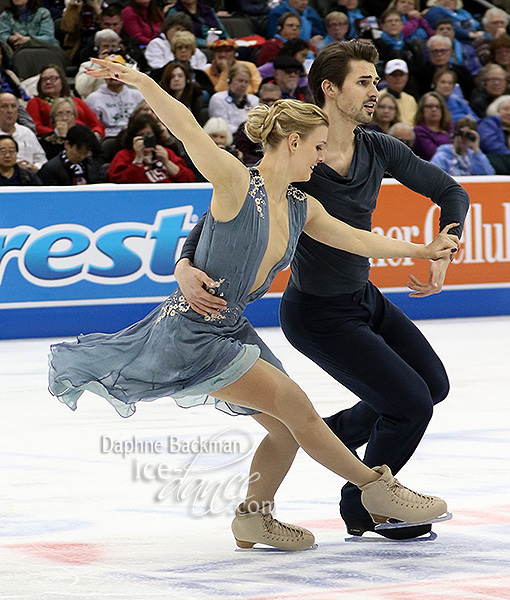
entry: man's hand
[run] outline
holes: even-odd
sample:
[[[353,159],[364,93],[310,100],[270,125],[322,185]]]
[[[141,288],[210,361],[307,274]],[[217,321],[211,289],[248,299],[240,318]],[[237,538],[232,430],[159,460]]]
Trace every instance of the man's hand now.
[[[413,292],[408,295],[414,298],[421,298],[436,294],[441,292],[444,282],[447,269],[450,263],[450,258],[443,258],[432,262],[431,263],[428,280],[426,283],[422,282],[412,275],[409,276],[409,280],[406,283],[407,287]]]
[[[181,291],[193,310],[199,314],[206,316],[210,314],[216,314],[228,307],[225,300],[207,291],[203,286],[213,289],[218,286],[217,282],[213,281],[206,273],[192,266],[191,262],[187,259],[181,259],[176,265],[174,273],[177,282]]]

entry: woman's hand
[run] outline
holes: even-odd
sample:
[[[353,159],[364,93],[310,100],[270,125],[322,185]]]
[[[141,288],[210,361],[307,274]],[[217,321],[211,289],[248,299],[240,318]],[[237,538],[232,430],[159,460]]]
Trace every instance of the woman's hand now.
[[[91,61],[95,64],[99,66],[99,68],[86,68],[86,74],[94,78],[111,79],[117,79],[123,83],[137,87],[140,82],[146,76],[138,71],[129,67],[107,60],[95,58],[91,58]]]
[[[144,157],[145,150],[144,137],[142,136],[135,136],[133,140],[132,146],[135,153],[135,157],[134,162],[142,162]]]
[[[448,258],[453,259],[454,254],[458,251],[460,242],[457,236],[448,233],[451,229],[459,226],[459,223],[454,223],[446,226],[432,242],[425,247],[426,255],[424,258],[428,258],[432,260],[436,260],[449,257]]]

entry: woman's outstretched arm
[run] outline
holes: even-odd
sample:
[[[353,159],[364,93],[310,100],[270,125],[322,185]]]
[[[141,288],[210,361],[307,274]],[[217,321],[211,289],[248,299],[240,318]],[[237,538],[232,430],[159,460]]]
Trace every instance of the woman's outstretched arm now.
[[[449,230],[459,224],[457,223],[448,225],[429,245],[419,244],[397,240],[352,227],[341,221],[331,216],[317,200],[308,195],[308,215],[304,230],[306,234],[318,241],[333,247],[366,257],[379,258],[395,258],[406,257],[435,260],[451,256],[458,248],[458,237],[448,235]]]

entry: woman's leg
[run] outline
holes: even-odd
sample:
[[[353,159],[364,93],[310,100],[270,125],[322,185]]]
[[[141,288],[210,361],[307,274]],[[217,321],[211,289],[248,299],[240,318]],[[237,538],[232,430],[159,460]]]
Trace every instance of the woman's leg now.
[[[251,369],[236,382],[214,393],[215,397],[228,402],[257,410],[283,423],[296,441],[313,459],[356,485],[361,486],[378,479],[379,475],[356,458],[332,432],[315,410],[307,396],[296,383],[283,373],[260,358]],[[285,469],[271,475],[274,484],[279,479],[278,486],[285,475],[292,461],[287,459]],[[266,448],[261,450],[266,455]]]

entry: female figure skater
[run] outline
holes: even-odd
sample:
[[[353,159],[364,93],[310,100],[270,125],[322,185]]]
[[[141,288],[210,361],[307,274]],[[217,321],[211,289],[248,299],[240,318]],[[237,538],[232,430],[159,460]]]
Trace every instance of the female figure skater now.
[[[328,215],[316,200],[293,187],[290,182],[308,180],[315,165],[322,161],[327,134],[327,117],[319,107],[297,101],[277,101],[272,107],[258,106],[249,114],[246,130],[253,142],[263,142],[266,152],[258,169],[248,169],[229,153],[219,148],[197,123],[190,111],[144,74],[108,61],[93,59],[101,68],[90,72],[93,77],[116,78],[139,89],[162,121],[184,144],[197,167],[213,185],[213,198],[195,255],[195,265],[217,279],[206,282],[212,292],[223,295],[229,303],[225,310],[203,315],[192,310],[179,289],[141,321],[118,333],[81,335],[76,342],[53,345],[50,357],[50,391],[73,410],[83,391],[90,390],[106,398],[123,417],[135,412],[135,403],[170,396],[182,407],[212,402],[230,414],[252,415],[268,432],[254,455],[246,500],[238,507],[232,527],[238,546],[251,547],[258,542],[284,550],[306,550],[315,544],[312,533],[301,527],[278,522],[271,515],[274,496],[293,461],[299,445],[318,462],[363,489],[362,502],[377,523],[391,518],[414,523],[436,518],[446,511],[446,503],[440,498],[418,494],[400,485],[386,466],[371,469],[358,460],[327,427],[303,391],[285,373],[282,366],[242,314],[247,303],[263,296],[277,271],[289,263],[302,230],[317,240],[353,253],[381,258],[406,256],[433,259],[448,256],[458,248],[446,229],[428,246],[398,241],[352,228]]]

